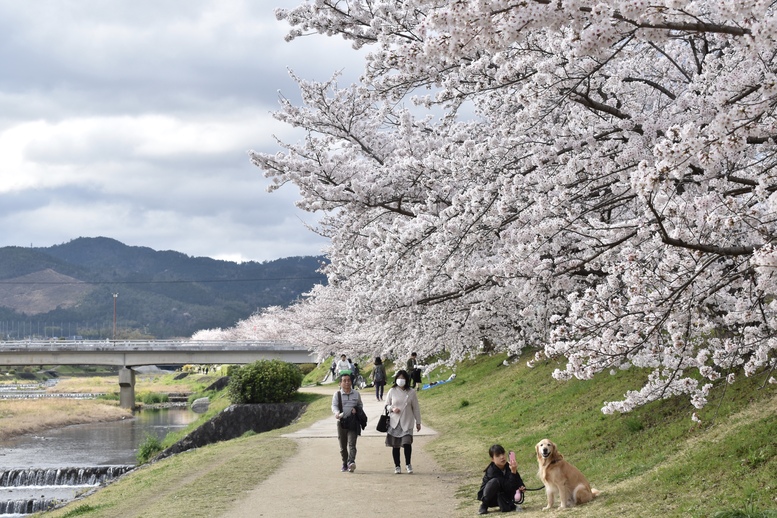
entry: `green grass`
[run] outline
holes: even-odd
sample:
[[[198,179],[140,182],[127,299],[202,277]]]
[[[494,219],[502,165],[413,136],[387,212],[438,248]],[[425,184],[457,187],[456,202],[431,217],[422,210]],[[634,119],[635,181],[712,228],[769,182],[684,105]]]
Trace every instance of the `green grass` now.
[[[777,511],[777,394],[762,376],[749,379],[741,375],[735,385],[717,387],[712,393],[709,405],[698,413],[703,423],[694,423],[690,417],[694,410],[684,397],[656,402],[625,415],[602,415],[603,402],[621,399],[626,390],[638,388],[647,374],[636,370],[602,375],[591,381],[558,382],[550,377],[553,370],[564,365],[550,359],[530,370],[526,365],[527,356],[504,367],[505,355],[483,356],[456,366],[456,380],[419,393],[424,423],[441,433],[427,448],[441,466],[465,481],[455,492],[461,517],[474,515],[477,507],[475,495],[488,459],[487,449],[495,442],[516,451],[520,472],[528,488],[541,487],[533,446],[545,436],[555,442],[567,460],[576,465],[602,494],[593,502],[568,512],[576,517],[611,517],[774,518]],[[297,423],[283,429],[207,446],[148,465],[89,497],[45,516],[64,517],[69,510],[88,505],[88,516],[213,516],[213,509],[223,509],[270,474],[278,463],[278,455],[292,455],[297,443],[279,435],[304,427],[329,415],[329,397],[299,393],[298,398],[309,403],[308,410]],[[526,493],[524,516],[547,516],[539,511],[545,504],[544,491]],[[320,383],[329,365],[322,365],[308,374],[303,384]],[[204,420],[229,404],[217,396]],[[432,381],[449,377],[450,368],[431,374]]]
[[[777,479],[777,400],[773,387],[762,388],[765,378],[748,379],[741,376],[735,385],[715,389],[708,407],[698,412],[703,422],[697,425],[690,418],[694,408],[682,397],[652,403],[626,415],[602,415],[603,402],[621,399],[626,390],[638,387],[646,373],[626,370],[589,381],[557,382],[550,377],[552,370],[564,365],[550,360],[530,370],[524,363],[528,356],[508,366],[501,365],[506,356],[497,355],[459,364],[455,381],[421,392],[420,399],[429,426],[444,432],[430,449],[442,465],[452,470],[464,468],[471,483],[460,489],[462,508],[472,507],[482,470],[488,462],[487,450],[494,442],[516,451],[521,473],[527,487],[541,487],[533,445],[546,436],[556,443],[566,459],[576,465],[603,494],[598,500],[575,511],[576,516],[679,516],[708,517],[723,509],[744,509],[749,505],[759,509],[776,509]],[[526,494],[526,510],[544,507],[544,491]]]
[[[144,464],[163,450],[160,439],[154,435],[147,434],[144,440],[139,446],[137,454],[137,464]]]
[[[297,448],[296,442],[291,439],[282,438],[281,434],[304,428],[329,415],[331,401],[329,397],[306,394],[299,398],[309,403],[308,410],[297,422],[283,429],[260,434],[250,435],[192,450],[139,468],[82,500],[72,502],[66,506],[40,515],[49,518],[61,518],[69,516],[87,516],[91,518],[113,518],[117,516],[142,516],[146,518],[189,518],[218,516],[243,495],[269,476],[288,456],[293,455]]]

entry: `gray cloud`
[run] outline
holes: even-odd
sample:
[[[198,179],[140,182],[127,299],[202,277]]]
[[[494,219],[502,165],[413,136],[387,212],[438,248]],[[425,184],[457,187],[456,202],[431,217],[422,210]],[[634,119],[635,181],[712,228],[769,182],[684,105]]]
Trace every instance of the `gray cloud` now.
[[[286,26],[274,19],[273,7],[293,7],[297,0],[254,1],[248,0],[162,0],[147,4],[122,0],[38,0],[31,2],[0,0],[0,60],[4,68],[0,81],[0,246],[49,246],[83,236],[108,236],[132,245],[235,260],[270,260],[281,256],[319,254],[327,242],[305,227],[315,224],[314,216],[295,209],[296,192],[290,186],[272,194],[265,192],[268,182],[248,160],[247,150],[275,151],[274,135],[293,141],[292,129],[279,125],[269,114],[277,108],[278,90],[291,99],[297,98],[297,88],[287,75],[288,67],[305,78],[324,79],[342,68],[351,79],[361,72],[361,61],[345,41],[318,37],[285,43]]]

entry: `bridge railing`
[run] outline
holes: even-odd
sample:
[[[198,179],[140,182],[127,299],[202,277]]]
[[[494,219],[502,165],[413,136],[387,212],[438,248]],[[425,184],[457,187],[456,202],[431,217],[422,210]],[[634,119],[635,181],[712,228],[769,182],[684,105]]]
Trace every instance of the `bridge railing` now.
[[[187,350],[216,350],[255,349],[285,351],[292,350],[299,351],[308,349],[287,341],[275,340],[232,340],[228,341],[182,340],[17,340],[13,341],[0,341],[0,351],[20,351],[43,350],[83,351],[112,349],[117,350],[157,350],[164,351]]]

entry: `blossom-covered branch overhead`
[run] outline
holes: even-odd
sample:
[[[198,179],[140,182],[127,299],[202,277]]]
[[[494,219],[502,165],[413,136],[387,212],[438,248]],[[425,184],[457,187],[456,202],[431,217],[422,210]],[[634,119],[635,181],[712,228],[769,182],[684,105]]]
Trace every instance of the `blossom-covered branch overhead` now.
[[[318,346],[324,354],[346,346],[352,351],[432,354],[444,351],[453,362],[487,346],[516,353],[527,346],[540,348],[542,357],[567,358],[557,378],[589,378],[600,372],[637,366],[653,371],[646,385],[603,407],[605,411],[624,411],[669,395],[686,394],[697,407],[704,406],[711,384],[741,370],[747,375],[773,370],[776,356],[777,234],[777,123],[777,17],[772,2],[721,0],[522,1],[316,0],[277,14],[291,25],[290,39],[312,32],[343,37],[369,50],[360,83],[341,87],[336,76],[324,83],[297,78],[304,102],[298,107],[284,99],[275,117],[307,132],[307,138],[274,155],[252,152],[252,160],[278,185],[291,182],[301,189],[300,207],[326,214],[319,230],[331,238],[329,285],[308,299],[304,311],[322,325],[323,308],[335,309],[340,327]]]

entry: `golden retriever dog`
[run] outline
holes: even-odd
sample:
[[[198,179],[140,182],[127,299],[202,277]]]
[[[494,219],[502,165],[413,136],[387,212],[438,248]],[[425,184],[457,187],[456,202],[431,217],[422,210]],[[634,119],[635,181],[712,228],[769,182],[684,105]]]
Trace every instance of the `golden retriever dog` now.
[[[559,495],[559,508],[566,508],[589,502],[599,494],[598,489],[592,489],[587,479],[577,468],[565,460],[558,451],[556,445],[548,439],[544,439],[535,446],[539,468],[538,477],[544,482],[547,498],[547,505],[543,510],[552,509],[554,502],[554,496]]]

